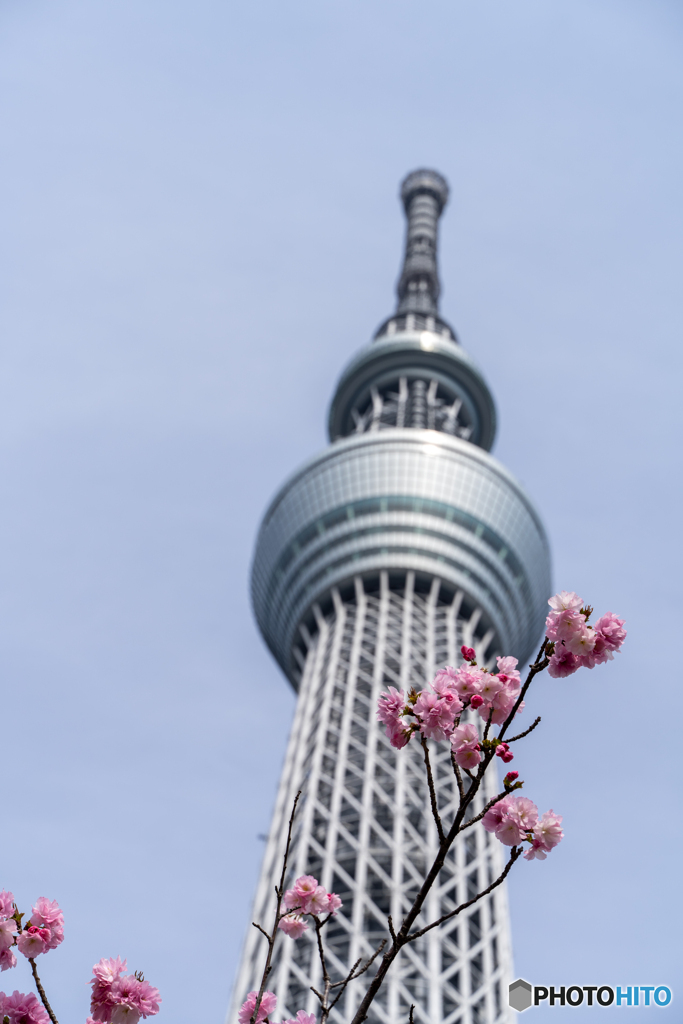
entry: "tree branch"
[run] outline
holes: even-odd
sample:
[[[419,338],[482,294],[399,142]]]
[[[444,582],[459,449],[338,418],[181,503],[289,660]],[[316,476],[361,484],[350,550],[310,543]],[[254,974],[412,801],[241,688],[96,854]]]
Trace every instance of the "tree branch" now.
[[[514,846],[512,849],[510,857],[504,870],[494,882],[486,889],[481,892],[472,899],[416,932],[410,933],[407,938],[407,942],[411,942],[427,933],[427,932],[459,914],[466,909],[471,906],[490,893],[504,881],[513,865],[523,853],[523,847]]]
[[[272,956],[279,922],[282,916],[281,912],[281,906],[283,895],[290,847],[292,835],[293,822],[298,802],[301,796],[301,790],[299,790],[294,800],[289,820],[286,844],[283,858],[283,862],[279,885],[276,889],[277,904],[272,933],[270,935],[258,925],[255,926],[268,938],[268,950],[260,987],[257,997],[253,1013],[250,1019],[250,1024],[255,1024],[271,968]],[[53,1024],[58,1023],[53,1020]]]
[[[43,1005],[49,1016],[52,1024],[58,1024],[58,1021],[51,1007],[37,972],[34,958],[29,958],[29,961],[35,983]]]
[[[537,726],[541,721],[540,715],[525,731],[511,738],[507,742],[508,744],[516,741],[526,736],[532,732]]]
[[[442,844],[445,837],[441,820],[439,815],[436,795],[427,742],[422,734],[420,738],[423,751],[427,775],[432,813],[437,829],[439,840]]]
[[[535,661],[530,667],[529,672],[521,691],[514,705],[500,730],[497,738],[501,741],[504,737],[505,733],[514,719],[534,677],[546,668],[549,663],[549,659],[546,654],[548,642],[547,638],[544,638]]]

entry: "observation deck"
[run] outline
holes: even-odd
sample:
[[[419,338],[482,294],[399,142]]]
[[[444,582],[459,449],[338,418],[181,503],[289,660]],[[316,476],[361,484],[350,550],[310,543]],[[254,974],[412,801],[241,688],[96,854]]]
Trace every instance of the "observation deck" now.
[[[397,309],[341,374],[329,412],[330,446],[291,476],[272,501],[260,528],[252,569],[252,598],[257,621],[266,642],[293,686],[297,688],[311,638],[336,597],[352,600],[355,580],[360,577],[367,592],[379,587],[380,575],[388,573],[390,587],[400,590],[410,573],[416,588],[428,591],[437,578],[442,596],[460,591],[477,622],[477,637],[488,658],[500,652],[526,660],[541,634],[550,586],[550,551],[541,520],[519,483],[489,452],[496,434],[496,407],[483,375],[438,312],[437,227],[449,193],[445,180],[433,170],[418,170],[404,180],[401,196],[408,219],[405,255],[397,289]]]

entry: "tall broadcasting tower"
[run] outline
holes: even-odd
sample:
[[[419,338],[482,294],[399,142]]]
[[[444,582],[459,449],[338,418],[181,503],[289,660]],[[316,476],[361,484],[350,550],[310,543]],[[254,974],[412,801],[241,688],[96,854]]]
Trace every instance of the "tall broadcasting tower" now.
[[[437,225],[448,196],[447,182],[433,170],[418,170],[407,176],[400,191],[408,222],[397,309],[341,375],[329,412],[330,446],[295,473],[274,498],[260,527],[253,567],[253,605],[262,634],[299,698],[251,920],[271,922],[288,817],[296,791],[304,790],[293,837],[290,880],[306,872],[343,898],[343,908],[325,929],[330,963],[339,978],[387,936],[387,915],[400,922],[437,849],[419,745],[392,750],[376,717],[377,695],[389,686],[421,689],[445,664],[459,664],[461,644],[474,647],[480,664],[492,664],[498,653],[527,659],[541,634],[550,587],[549,550],[543,527],[531,502],[510,473],[489,454],[496,430],[495,406],[485,380],[438,312]],[[407,1024],[410,1005],[416,1004],[415,1019],[426,1024],[490,1024],[507,1019],[507,992],[512,966],[506,893],[502,886],[468,912],[403,950],[371,1010],[371,1022]],[[503,869],[503,847],[482,829],[473,829],[453,849],[422,914],[426,924],[483,889]],[[279,936],[268,988],[277,993],[282,1018],[318,1008],[310,987],[319,977],[311,930],[297,941]],[[235,1023],[239,1004],[260,981],[266,940],[250,927],[234,994],[230,1024]],[[434,748],[439,802],[447,818],[457,799],[448,748]],[[368,979],[352,983],[332,1017],[335,1022],[350,1021]],[[497,792],[492,781],[483,800]]]

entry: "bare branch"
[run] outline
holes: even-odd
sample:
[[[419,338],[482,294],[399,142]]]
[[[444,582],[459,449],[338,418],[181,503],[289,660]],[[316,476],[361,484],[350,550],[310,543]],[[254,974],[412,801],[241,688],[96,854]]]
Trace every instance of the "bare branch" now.
[[[365,964],[350,980],[354,980],[359,977],[368,970],[376,958],[382,951],[386,944],[386,939],[383,939],[380,943],[378,947]]]
[[[341,990],[329,1006],[328,1013],[333,1009],[343,994],[347,985],[367,971],[386,944],[386,939],[382,940],[377,949],[363,966],[358,971],[357,969],[362,960],[358,959],[345,979],[330,986],[331,989],[341,987]]]
[[[494,711],[493,704],[490,709],[486,724],[483,738],[484,740],[488,739],[488,736],[491,724]]]
[[[294,800],[289,820],[287,836],[279,885],[276,889],[277,905],[272,931],[269,935],[259,925],[255,925],[268,938],[268,950],[260,987],[257,997],[253,1013],[250,1019],[250,1024],[255,1024],[271,968],[272,956],[279,922],[282,916],[281,907],[292,835],[293,823],[296,810],[301,794],[301,790],[299,790]]]
[[[51,1007],[37,972],[34,958],[29,958],[29,961],[35,983],[43,1005],[49,1016],[52,1024],[58,1024],[58,1021]]]
[[[416,932],[410,933],[407,938],[407,942],[411,942],[427,933],[427,932],[459,914],[476,903],[491,892],[503,882],[514,864],[523,853],[523,847],[515,847],[512,848],[510,857],[504,870],[492,884],[472,899],[461,905],[451,912],[445,915]]]
[[[530,667],[527,677],[519,695],[508,716],[499,731],[498,739],[502,740],[506,732],[518,711],[521,704],[535,675],[539,673],[545,669],[549,663],[549,658],[547,655],[547,648],[549,641],[544,638],[535,661]]]
[[[429,789],[432,814],[437,828],[440,842],[443,843],[445,836],[440,816],[439,815],[436,794],[431,766],[428,747],[425,737],[421,734],[420,738],[423,751]]]
[[[388,914],[388,923],[389,931],[393,942],[397,941],[396,940],[396,935],[393,924],[392,916]]]
[[[414,1024],[414,1014],[415,1006],[413,1003],[410,1007],[409,1014],[409,1024]]]
[[[461,801],[464,799],[465,793],[460,769],[455,760],[455,753],[451,748],[451,762],[457,782],[460,800]]]
[[[255,922],[252,922],[252,926],[253,926],[265,936],[268,941],[270,940],[270,936],[260,925]]]
[[[507,740],[508,744],[516,741],[526,736],[534,730],[538,725],[541,721],[540,715],[525,731]]]

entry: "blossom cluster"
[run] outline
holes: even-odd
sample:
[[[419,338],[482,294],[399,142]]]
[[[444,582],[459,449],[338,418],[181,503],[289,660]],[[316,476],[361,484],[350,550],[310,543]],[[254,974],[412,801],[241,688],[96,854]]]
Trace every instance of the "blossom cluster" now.
[[[102,959],[93,968],[91,1007],[91,1015],[85,1024],[136,1024],[141,1019],[158,1014],[161,998],[158,990],[147,982],[140,974],[126,975],[126,960],[117,959]]]
[[[552,809],[546,812],[539,818],[538,808],[529,798],[510,796],[505,797],[496,803],[487,811],[482,820],[484,828],[495,835],[505,845],[514,846],[525,841],[530,842],[530,847],[524,855],[526,860],[545,859],[547,855],[562,839],[564,834],[561,828],[562,816],[556,815]]]
[[[15,990],[10,997],[0,991],[0,1021],[8,1019],[10,1024],[49,1024],[49,1017],[40,1002],[34,994],[24,994]]]
[[[413,732],[418,731],[426,738],[438,741],[450,740],[457,764],[470,770],[481,761],[479,734],[474,724],[459,725],[460,715],[467,706],[476,710],[482,719],[497,724],[502,724],[513,710],[521,689],[521,681],[516,659],[512,657],[497,657],[497,673],[487,671],[476,666],[473,649],[464,647],[460,650],[467,662],[459,668],[447,667],[439,671],[429,687],[407,699],[403,692],[391,687],[379,696],[377,718],[385,724],[387,735],[393,747],[401,748],[409,741]],[[507,762],[513,756],[505,744],[498,754]],[[518,711],[524,708],[521,702]]]
[[[304,920],[304,915],[317,916],[327,914],[334,914],[343,904],[338,894],[328,892],[313,876],[303,875],[296,880],[292,888],[286,891],[283,898],[284,907],[290,912],[284,915],[278,923],[278,928],[294,939],[298,939],[309,927]]]
[[[573,592],[562,591],[549,600],[551,611],[546,620],[546,637],[555,644],[548,668],[550,677],[559,678],[571,675],[581,667],[592,668],[613,659],[614,655],[621,647],[627,634],[623,621],[611,612],[605,613],[592,627],[587,624],[591,609],[584,607],[583,600]]]
[[[28,924],[22,929],[19,925],[13,893],[6,891],[0,891],[0,972],[15,967],[17,961],[12,949],[13,945],[26,957],[32,959],[39,955],[56,948],[64,940],[64,922],[63,915],[56,901],[50,901],[44,897],[40,897],[32,908],[33,912]]]
[[[261,1000],[255,1024],[261,1024],[269,1018],[276,1008],[277,998],[272,992],[265,991]],[[254,1013],[257,999],[257,991],[251,991],[241,1007],[238,1016],[239,1024],[249,1024]],[[283,1021],[282,1024],[316,1024],[315,1014],[307,1014],[301,1010],[297,1012],[295,1018]]]

